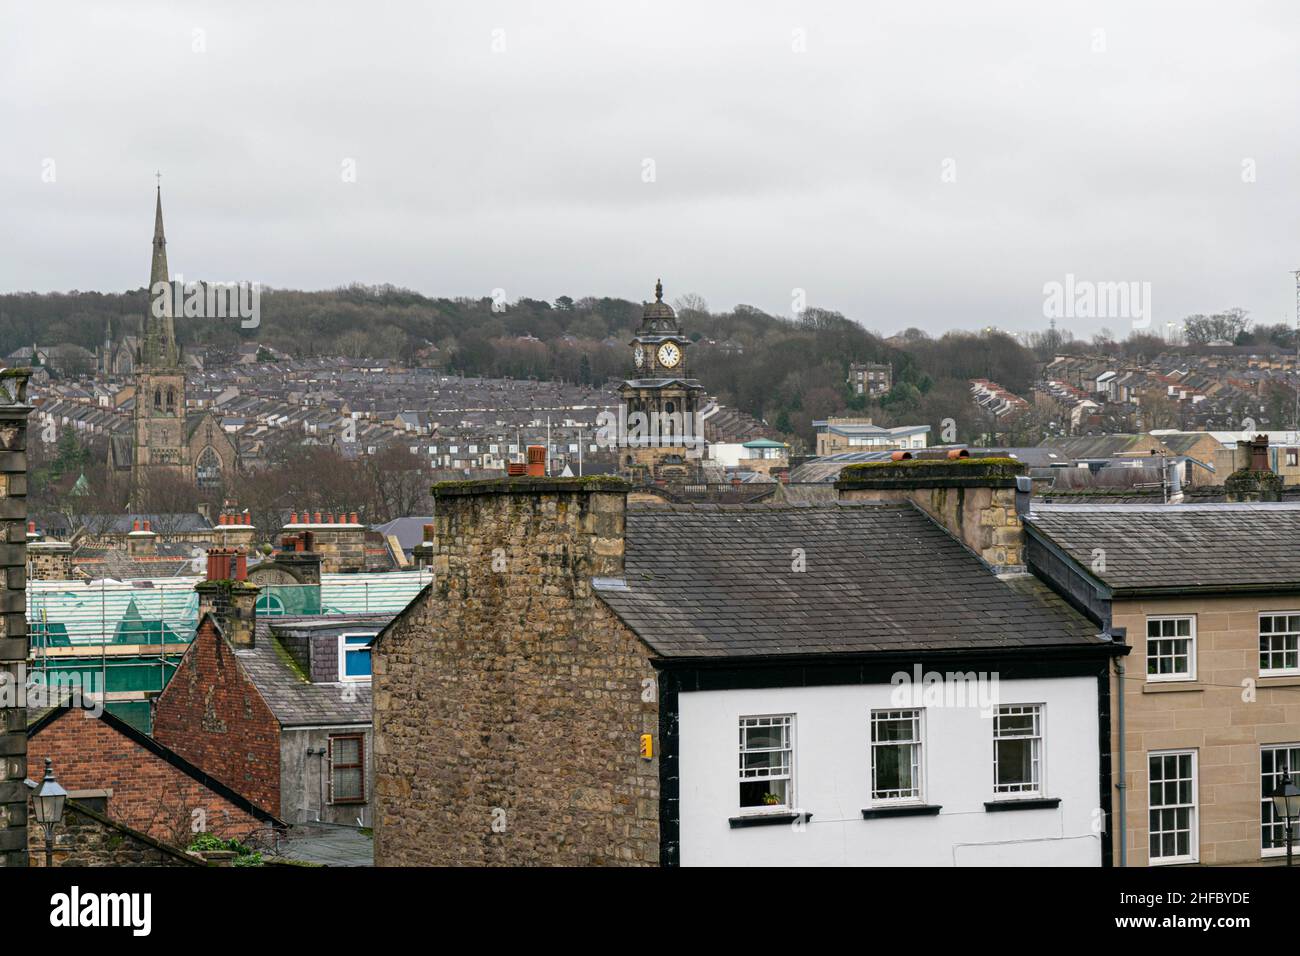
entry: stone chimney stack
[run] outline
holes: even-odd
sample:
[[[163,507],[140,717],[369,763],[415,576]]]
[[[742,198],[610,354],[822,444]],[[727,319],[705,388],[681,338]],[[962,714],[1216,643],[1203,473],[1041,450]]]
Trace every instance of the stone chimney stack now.
[[[504,569],[524,582],[530,594],[547,594],[550,585],[589,590],[591,577],[620,577],[623,573],[626,484],[619,479],[593,477],[584,479],[524,477],[480,481],[446,482],[434,486],[435,513],[431,540],[432,566],[443,587],[461,591],[467,596],[499,591]]]
[[[1266,435],[1256,435],[1251,441],[1239,441],[1234,456],[1234,465],[1238,469],[1226,478],[1224,483],[1226,500],[1230,502],[1267,502],[1280,501],[1283,484],[1282,477],[1271,469],[1269,443]]]
[[[1009,458],[977,458],[909,459],[847,466],[836,484],[841,500],[912,501],[999,573],[1024,570],[1022,515],[1028,511],[1032,488],[1023,463]]]
[[[415,567],[422,569],[429,567],[433,564],[434,548],[433,542],[436,524],[424,524],[423,529],[423,539],[412,550]]]
[[[272,560],[259,565],[259,570],[273,565],[290,570],[291,576],[302,584],[319,585],[321,582],[322,556],[315,548],[315,532],[305,529],[297,534],[284,536],[281,540],[280,549],[272,555]]]
[[[127,551],[131,557],[157,555],[157,533],[151,530],[151,523],[149,519],[135,519],[133,523],[133,529],[127,536]]]
[[[26,429],[31,408],[27,403],[26,391],[30,369],[0,370],[0,528],[4,529],[0,544],[0,656],[0,680],[4,692],[0,694],[0,868],[27,866],[28,790],[23,781],[28,777],[26,708],[15,691],[25,684],[24,668],[29,651],[25,604],[27,485]]]
[[[207,576],[195,587],[199,597],[199,618],[211,613],[227,640],[235,647],[252,647],[255,643],[255,607],[260,588],[247,580],[247,554],[232,549],[214,548],[207,552]]]
[[[358,511],[320,511],[310,512],[305,510],[300,513],[295,512],[283,530],[290,533],[311,532],[315,543],[314,550],[320,555],[321,571],[325,573],[346,572],[358,572],[364,570],[366,561],[365,554],[366,526],[360,522]]]
[[[246,509],[242,512],[223,512],[217,516],[217,524],[213,530],[214,543],[223,548],[241,549],[246,551],[251,550],[255,542],[256,529],[253,524],[250,512]]]
[[[433,486],[432,583],[372,646],[375,865],[445,865],[452,862],[554,865],[651,863],[659,861],[659,767],[640,749],[659,731],[658,695],[642,693],[656,678],[647,650],[598,595],[593,579],[624,577],[627,482],[611,477],[519,477],[445,482]],[[475,821],[504,806],[514,822],[489,845]]]

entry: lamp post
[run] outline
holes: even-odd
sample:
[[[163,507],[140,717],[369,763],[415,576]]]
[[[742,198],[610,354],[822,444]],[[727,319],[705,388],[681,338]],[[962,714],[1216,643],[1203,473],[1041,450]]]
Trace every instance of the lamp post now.
[[[1300,788],[1293,781],[1289,772],[1281,781],[1271,796],[1276,814],[1285,820],[1286,832],[1287,866],[1292,866],[1292,822],[1300,813]]]
[[[47,757],[45,761],[45,775],[34,796],[34,812],[36,820],[44,829],[45,838],[46,866],[53,867],[54,828],[62,819],[68,792],[54,778],[51,759]]]

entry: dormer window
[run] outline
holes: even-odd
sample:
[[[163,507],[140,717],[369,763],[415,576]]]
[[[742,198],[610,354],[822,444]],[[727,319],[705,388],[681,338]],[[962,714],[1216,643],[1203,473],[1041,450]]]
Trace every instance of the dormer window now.
[[[339,681],[369,681],[371,677],[371,642],[374,635],[369,633],[359,634],[340,634],[339,641]]]

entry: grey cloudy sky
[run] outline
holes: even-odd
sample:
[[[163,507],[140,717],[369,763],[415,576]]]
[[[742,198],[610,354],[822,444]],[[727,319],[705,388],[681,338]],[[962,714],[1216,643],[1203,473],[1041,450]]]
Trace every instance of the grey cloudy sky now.
[[[1044,283],[1065,279],[1151,282],[1155,327],[1189,313],[1242,305],[1259,321],[1296,320],[1293,269],[1300,268],[1300,3],[1042,3],[704,2],[123,2],[43,0],[0,7],[0,290],[132,289],[146,284],[155,169],[161,169],[171,269],[188,277],[302,288],[388,282],[439,295],[647,297],[661,275],[669,298],[693,290],[719,309],[741,302],[789,315],[794,289],[877,330],[1044,326]],[[1081,336],[1106,325],[1122,337],[1128,324],[1120,319],[1062,321]]]

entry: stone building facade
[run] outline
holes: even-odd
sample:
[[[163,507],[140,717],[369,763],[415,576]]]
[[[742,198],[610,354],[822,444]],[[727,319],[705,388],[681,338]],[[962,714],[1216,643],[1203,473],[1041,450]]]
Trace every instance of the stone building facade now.
[[[174,308],[170,295],[156,302],[154,290],[162,284],[171,289],[160,193],[156,197],[155,228],[152,243],[149,304],[142,326],[139,354],[134,364],[134,397],[131,442],[111,441],[109,467],[130,471],[133,507],[143,507],[155,483],[163,476],[175,476],[211,492],[219,489],[233,477],[238,467],[238,450],[211,412],[186,413],[186,374],[176,336]]]
[[[594,593],[592,580],[622,575],[626,486],[616,479],[515,479],[435,485],[434,582],[373,642],[374,698],[375,860],[377,865],[655,865],[659,859],[659,757],[641,754],[642,734],[658,739],[659,704],[651,652]]]
[[[685,353],[691,339],[682,330],[672,307],[663,301],[662,283],[656,282],[655,301],[645,306],[641,324],[631,343],[635,378],[623,382],[618,388],[627,419],[626,435],[620,435],[619,450],[622,473],[636,481],[699,482],[705,443],[701,415],[705,388],[688,374]]]
[[[0,372],[0,572],[0,678],[0,866],[22,866],[27,864],[27,808],[26,711],[14,691],[25,683],[24,672],[29,650],[25,600],[27,459],[26,452],[27,417],[31,409],[26,403],[27,369]]]

